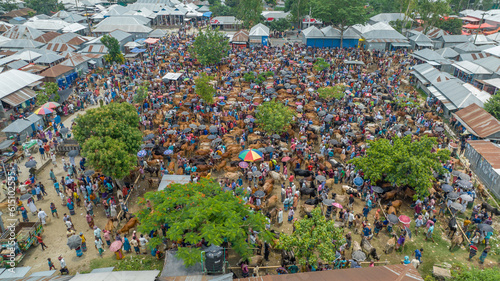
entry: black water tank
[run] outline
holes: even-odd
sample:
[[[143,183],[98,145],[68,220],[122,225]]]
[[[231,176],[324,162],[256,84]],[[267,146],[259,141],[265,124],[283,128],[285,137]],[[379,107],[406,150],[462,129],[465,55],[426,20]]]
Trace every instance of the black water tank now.
[[[223,270],[224,254],[224,249],[221,247],[213,245],[212,245],[205,250],[205,265],[207,272],[222,272]]]

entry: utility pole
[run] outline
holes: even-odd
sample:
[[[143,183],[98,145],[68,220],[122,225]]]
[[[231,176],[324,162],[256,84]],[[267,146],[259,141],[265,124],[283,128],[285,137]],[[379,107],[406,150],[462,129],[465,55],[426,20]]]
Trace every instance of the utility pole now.
[[[489,13],[485,12],[483,12],[482,15],[482,17],[479,23],[478,31],[476,33],[474,41],[474,44],[476,44],[477,37],[481,29],[481,25],[483,22],[484,16]]]
[[[309,14],[308,25],[308,29],[310,27],[311,19],[311,6],[310,9]]]
[[[299,22],[298,26],[298,30],[297,33],[301,28],[300,12],[300,0],[298,0],[297,9],[297,14],[298,24]]]

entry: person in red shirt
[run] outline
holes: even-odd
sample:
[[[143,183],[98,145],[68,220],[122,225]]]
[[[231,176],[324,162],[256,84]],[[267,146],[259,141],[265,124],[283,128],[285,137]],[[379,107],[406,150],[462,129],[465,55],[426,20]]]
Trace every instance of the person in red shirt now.
[[[291,187],[293,183],[294,179],[294,175],[292,174],[290,174],[289,181],[289,186]]]
[[[38,243],[42,246],[42,250],[45,250],[45,248],[48,248],[43,241],[43,240],[41,236],[35,236],[38,241]]]

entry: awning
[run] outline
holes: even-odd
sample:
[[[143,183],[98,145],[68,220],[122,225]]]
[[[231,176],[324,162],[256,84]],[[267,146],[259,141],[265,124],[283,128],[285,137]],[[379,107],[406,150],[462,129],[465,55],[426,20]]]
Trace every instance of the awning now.
[[[33,98],[37,95],[34,91],[28,88],[23,88],[21,89],[8,95],[1,99],[4,102],[12,106],[16,106],[24,102]]]
[[[130,51],[130,52],[135,53],[141,53],[146,51],[146,49],[135,48],[131,50]]]
[[[398,42],[393,42],[390,44],[394,47],[410,47],[412,46],[408,43]]]
[[[0,150],[3,150],[10,147],[10,146],[14,144],[15,140],[6,140],[1,143],[0,144]]]
[[[182,75],[182,73],[168,73],[161,79],[174,81],[179,79]]]
[[[129,53],[131,54],[127,54],[126,53],[125,58],[134,58],[138,56],[138,53]]]
[[[364,65],[366,64],[362,61],[358,61],[354,60],[354,61],[345,60],[344,63],[347,64],[363,65]]]
[[[418,42],[415,42],[415,44],[421,47],[433,47],[435,46],[431,43],[427,42],[420,42],[422,43]]]
[[[144,41],[144,42],[149,44],[153,44],[157,43],[160,39],[154,38],[149,38]]]
[[[88,63],[93,64],[93,65],[97,63],[93,60],[89,60],[91,61],[88,61]]]
[[[462,20],[472,22],[477,22],[480,20],[472,17],[467,17],[469,16],[460,18]]]

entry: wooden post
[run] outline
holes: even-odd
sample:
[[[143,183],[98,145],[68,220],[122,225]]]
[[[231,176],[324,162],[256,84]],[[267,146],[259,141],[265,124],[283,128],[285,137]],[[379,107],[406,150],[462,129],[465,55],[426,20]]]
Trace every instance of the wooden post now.
[[[134,182],[134,189],[131,190],[128,194],[127,198],[124,203],[125,204],[127,204],[128,200],[131,196],[132,191],[135,189],[137,189],[136,185],[141,175],[139,174]],[[118,212],[117,218],[118,218],[121,216],[123,210],[120,210],[119,214]],[[118,221],[117,226],[118,227],[120,226],[120,222],[122,222],[118,219],[117,221]]]
[[[463,235],[466,240],[467,240],[470,245],[471,243],[471,241],[470,241],[461,227],[459,223],[457,223],[457,226]],[[452,213],[449,207],[447,206],[448,211],[451,213]]]

